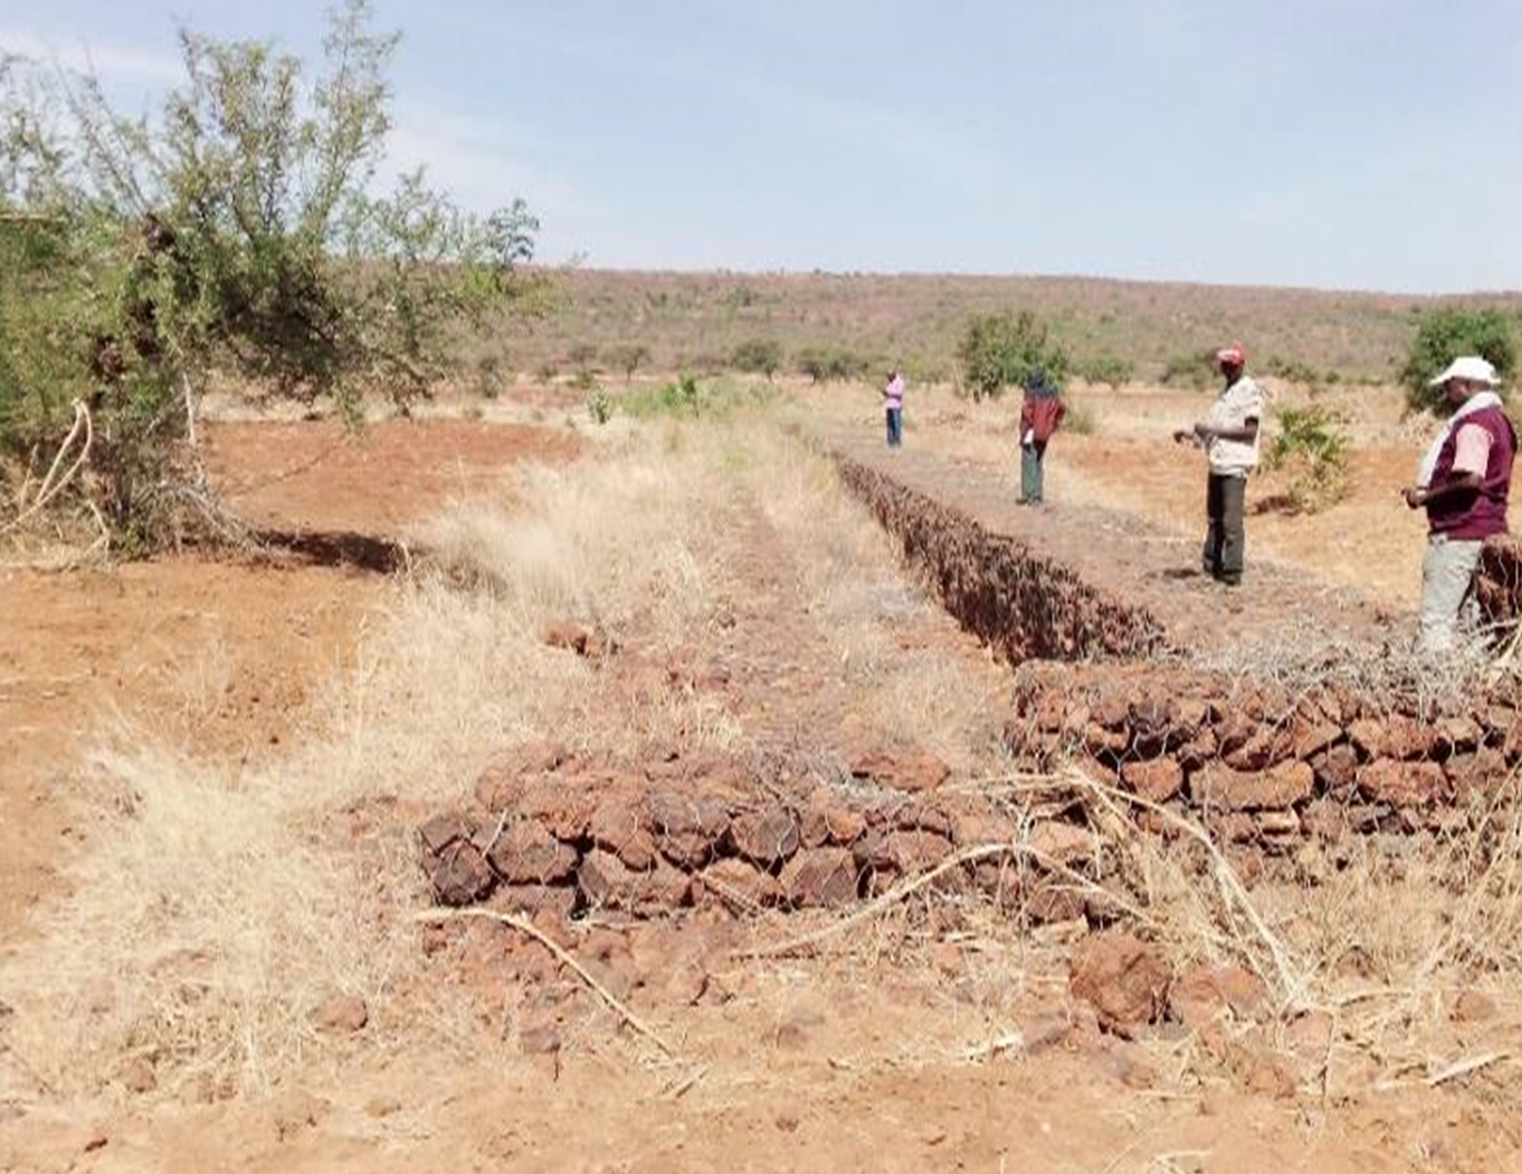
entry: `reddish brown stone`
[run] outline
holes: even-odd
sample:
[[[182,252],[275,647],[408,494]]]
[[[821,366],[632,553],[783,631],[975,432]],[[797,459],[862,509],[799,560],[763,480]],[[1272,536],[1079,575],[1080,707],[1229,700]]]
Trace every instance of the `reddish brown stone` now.
[[[912,754],[894,754],[879,752],[858,757],[851,765],[850,772],[856,778],[868,780],[892,789],[914,793],[932,790],[943,784],[949,775],[949,768],[941,759],[928,753]]]
[[[1085,728],[1083,734],[1083,747],[1089,754],[1097,756],[1124,754],[1130,743],[1129,734],[1123,730],[1111,730],[1097,722],[1090,722]]]
[[[1507,766],[1504,755],[1494,748],[1483,747],[1477,751],[1455,755],[1444,765],[1455,799],[1462,801],[1475,792],[1486,793],[1506,776]]]
[[[1056,820],[1043,820],[1035,822],[1031,830],[1030,847],[1042,857],[1064,865],[1073,866],[1093,858],[1096,846],[1094,836],[1087,829]]]
[[[729,829],[729,815],[724,805],[716,800],[702,796],[686,796],[671,792],[661,792],[650,797],[649,810],[657,844],[664,855],[683,868],[700,868],[711,858],[715,845]]]
[[[694,879],[694,898],[701,902],[705,896],[711,895],[723,903],[744,912],[777,905],[783,897],[783,885],[773,876],[740,859],[728,858],[713,862]]]
[[[497,814],[515,804],[526,781],[533,777],[553,772],[569,759],[569,751],[561,742],[550,740],[535,740],[512,748],[494,756],[478,778],[475,790],[476,797],[485,810]]]
[[[606,800],[595,809],[589,823],[589,835],[597,847],[614,854],[628,867],[635,871],[648,871],[655,866],[657,858],[656,841],[631,797]]]
[[[1359,791],[1370,800],[1398,807],[1412,807],[1427,806],[1437,803],[1448,794],[1448,783],[1442,767],[1432,762],[1404,762],[1382,759],[1360,767],[1357,778]]]
[[[357,994],[334,995],[321,1004],[312,1015],[315,1029],[325,1034],[340,1035],[356,1034],[368,1024],[368,1008],[364,999]]]
[[[495,882],[495,877],[484,856],[475,845],[467,841],[455,841],[443,850],[430,872],[430,878],[436,897],[440,903],[451,906],[464,906],[480,900],[489,894]]]
[[[478,826],[461,812],[447,812],[432,817],[419,828],[419,839],[424,852],[431,857],[439,857],[448,846],[459,841],[469,841],[476,831]]]
[[[1107,690],[1101,693],[1092,707],[1095,722],[1107,730],[1118,731],[1124,728],[1130,715],[1130,708],[1128,699],[1117,691]]]
[[[1473,751],[1481,742],[1484,736],[1479,723],[1469,716],[1452,716],[1438,721],[1434,734],[1434,740],[1439,747],[1451,753]]]
[[[1261,979],[1240,967],[1199,965],[1184,973],[1172,986],[1169,993],[1169,1008],[1174,1018],[1189,1028],[1197,1029],[1228,1012],[1238,1019],[1252,1018],[1261,1012],[1267,1003],[1268,991]]]
[[[525,787],[517,803],[517,814],[522,818],[538,822],[557,838],[567,842],[584,840],[597,799],[588,786],[590,780],[552,777],[533,781]]]
[[[1291,760],[1265,772],[1250,774],[1238,772],[1220,764],[1210,764],[1191,780],[1191,793],[1196,804],[1225,811],[1244,811],[1288,808],[1308,798],[1314,789],[1314,773],[1308,764]]]
[[[953,842],[960,848],[977,845],[1005,844],[1011,843],[1017,838],[1018,830],[1012,820],[1000,815],[982,812],[957,812],[951,816]]]
[[[1369,718],[1362,718],[1351,723],[1348,729],[1348,738],[1362,759],[1366,761],[1380,757],[1384,753],[1385,729],[1382,722]]]
[[[555,838],[538,822],[520,819],[506,829],[489,850],[487,860],[502,879],[511,885],[549,885],[569,879],[575,871],[578,859],[576,851]]]
[[[812,795],[802,814],[800,824],[800,837],[803,845],[810,848],[820,847],[829,844],[848,846],[860,838],[867,830],[867,820],[862,813],[826,791],[820,790]]]
[[[548,624],[543,633],[543,642],[549,646],[574,652],[578,656],[593,658],[602,656],[607,648],[602,636],[589,626],[578,621],[560,620]]]
[[[650,872],[632,872],[614,855],[599,849],[593,849],[585,855],[578,871],[578,884],[588,904],[596,908],[610,908],[642,915],[661,912],[687,904],[691,892],[691,881],[687,875],[660,860]]]
[[[797,851],[800,841],[800,828],[792,814],[780,807],[773,807],[744,814],[731,819],[729,830],[730,841],[738,855],[766,869],[771,869],[788,859]]]
[[[952,835],[952,824],[950,816],[940,809],[928,807],[917,801],[893,803],[887,810],[891,816],[884,821],[886,825],[904,831],[922,831],[948,838]]]
[[[1160,758],[1145,762],[1132,762],[1124,764],[1121,769],[1121,778],[1127,788],[1140,797],[1155,803],[1163,803],[1177,795],[1183,789],[1184,773],[1179,763],[1172,758]]]
[[[850,851],[836,846],[799,851],[784,868],[781,877],[786,897],[790,904],[800,907],[836,907],[855,901],[857,894],[857,872],[855,859]]]
[[[1307,762],[1333,745],[1342,735],[1342,728],[1329,721],[1314,721],[1303,716],[1297,717],[1290,732],[1290,752],[1293,757]]]
[[[1070,974],[1070,988],[1074,996],[1093,1005],[1104,1028],[1129,1037],[1158,1018],[1165,1004],[1171,977],[1168,965],[1156,948],[1123,931],[1108,931],[1088,938],[1073,951]]]
[[[951,853],[951,844],[946,838],[934,833],[922,831],[894,831],[885,837],[884,852],[893,869],[902,876],[914,876],[928,871],[943,861]]]
[[[1279,764],[1289,756],[1290,748],[1287,739],[1281,736],[1279,731],[1269,728],[1259,728],[1246,742],[1224,755],[1224,762],[1233,769],[1246,772],[1261,772]]]
[[[1311,762],[1317,783],[1327,792],[1340,795],[1347,793],[1355,786],[1359,763],[1357,753],[1352,745],[1344,743],[1333,746],[1313,758]]]

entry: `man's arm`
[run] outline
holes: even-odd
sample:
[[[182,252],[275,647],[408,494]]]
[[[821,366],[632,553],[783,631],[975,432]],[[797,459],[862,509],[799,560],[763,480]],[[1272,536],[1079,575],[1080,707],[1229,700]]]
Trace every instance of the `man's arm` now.
[[[1240,427],[1217,427],[1203,421],[1194,425],[1194,434],[1202,444],[1208,445],[1212,440],[1217,439],[1241,443],[1251,443],[1256,439],[1259,429],[1259,421],[1257,417],[1248,417]]]
[[[1402,492],[1409,507],[1415,509],[1462,494],[1471,494],[1479,490],[1483,483],[1482,475],[1474,473],[1463,473],[1452,477],[1441,486],[1424,488],[1415,486],[1406,489]]]

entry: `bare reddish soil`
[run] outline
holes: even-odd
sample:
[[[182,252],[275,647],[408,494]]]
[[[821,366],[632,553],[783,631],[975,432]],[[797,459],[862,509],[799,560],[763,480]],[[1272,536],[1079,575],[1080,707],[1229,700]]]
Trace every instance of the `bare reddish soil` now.
[[[334,421],[287,423],[220,423],[207,428],[209,459],[215,476],[230,505],[255,525],[283,530],[362,534],[374,537],[393,537],[449,500],[504,485],[504,470],[520,460],[561,461],[573,457],[580,447],[573,434],[538,427],[453,420],[393,419],[370,423],[355,432]]]
[[[340,569],[183,557],[61,574],[0,570],[0,614],[9,618],[0,647],[0,942],[19,932],[23,913],[48,891],[60,855],[60,837],[75,836],[60,800],[63,786],[116,714],[156,730],[196,754],[247,759],[298,735],[308,700],[349,662],[363,618],[385,604],[386,580]],[[444,422],[387,421],[351,434],[335,423],[213,424],[207,429],[213,469],[232,506],[256,524],[283,531],[353,532],[389,537],[459,493],[500,485],[510,464],[527,458],[560,462],[576,452],[575,437],[545,429]]]

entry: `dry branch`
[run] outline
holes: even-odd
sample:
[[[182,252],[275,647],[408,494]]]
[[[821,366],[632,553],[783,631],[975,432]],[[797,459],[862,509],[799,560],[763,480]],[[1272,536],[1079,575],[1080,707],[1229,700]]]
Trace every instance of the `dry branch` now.
[[[416,920],[426,924],[445,924],[458,921],[479,920],[505,925],[531,938],[549,950],[559,961],[570,969],[637,1033],[651,1042],[667,1057],[677,1058],[677,1051],[601,983],[572,955],[526,919],[507,912],[476,908],[447,910],[443,909],[428,910],[417,914]]]

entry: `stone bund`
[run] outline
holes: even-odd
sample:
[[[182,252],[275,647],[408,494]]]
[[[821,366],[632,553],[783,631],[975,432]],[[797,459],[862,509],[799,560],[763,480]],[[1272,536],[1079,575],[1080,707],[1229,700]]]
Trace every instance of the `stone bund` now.
[[[1342,592],[1318,594],[1303,578],[1275,567],[1259,574],[1242,594],[1258,596],[1256,606],[1236,611],[1238,595],[1159,572],[1155,533],[1097,521],[1092,511],[1034,511],[993,507],[975,472],[957,471],[956,507],[923,490],[951,481],[932,459],[892,464],[859,448],[832,451],[844,484],[868,506],[958,620],[1016,666],[1017,702],[1006,728],[1006,742],[1019,765],[1047,771],[1067,760],[1151,804],[1191,810],[1227,842],[1276,849],[1311,835],[1334,839],[1349,831],[1418,831],[1463,818],[1472,799],[1486,800],[1513,774],[1522,752],[1516,689],[1440,698],[1395,670],[1412,632]],[[1516,616],[1522,565],[1516,542],[1506,538],[1486,545],[1478,591],[1486,618],[1498,624]],[[1252,651],[1233,675],[1193,665],[1231,662],[1203,633],[1214,627]],[[1068,531],[1080,525],[1104,534],[1102,562],[1073,542]],[[1303,682],[1295,691],[1273,681],[1276,674]],[[1319,644],[1317,635],[1335,631],[1338,644]],[[1190,546],[1176,543],[1170,553],[1188,558]]]

